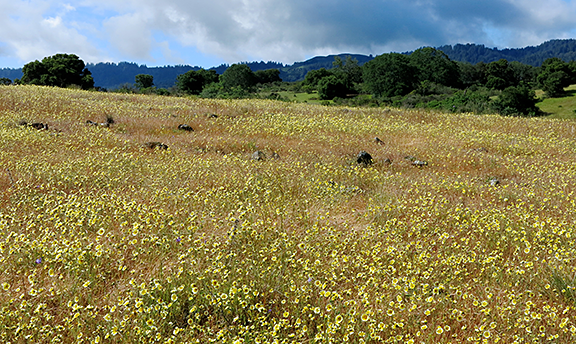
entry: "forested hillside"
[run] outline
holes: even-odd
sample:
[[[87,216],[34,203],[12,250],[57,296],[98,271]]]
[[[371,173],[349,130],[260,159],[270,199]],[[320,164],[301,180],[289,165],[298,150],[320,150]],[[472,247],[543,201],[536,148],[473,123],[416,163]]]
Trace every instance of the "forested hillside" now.
[[[357,60],[360,66],[373,59],[372,55],[367,56],[358,54],[341,54],[337,55],[321,56],[312,58],[303,62],[297,62],[290,66],[280,69],[281,74],[280,75],[283,81],[298,81],[303,80],[307,73],[312,70],[318,70],[322,68],[329,69],[333,68],[333,64],[335,57],[339,57],[344,61],[348,55],[353,59]]]
[[[548,41],[540,45],[521,48],[505,49],[490,48],[483,45],[473,44],[465,44],[447,45],[436,48],[447,54],[450,59],[454,61],[465,62],[473,64],[480,62],[488,63],[504,59],[510,62],[515,61],[534,66],[540,66],[547,58],[556,57],[568,62],[576,59],[576,39],[564,39]],[[87,64],[87,68],[92,72],[96,86],[111,89],[134,83],[135,76],[139,74],[147,74],[154,76],[154,85],[159,88],[167,88],[174,86],[177,76],[192,70],[198,70],[202,67],[185,65],[154,67],[128,62],[110,63]],[[320,56],[301,62],[296,62],[291,65],[286,65],[276,62],[240,62],[249,66],[252,71],[271,69],[280,69],[280,76],[283,81],[291,82],[303,80],[307,73],[312,70],[318,70],[322,68],[329,69],[333,67],[332,63],[337,56],[344,60],[347,55],[358,61],[359,66],[373,59],[373,55],[350,54],[346,53],[337,55]],[[22,69],[2,68],[0,72],[0,78],[18,79],[22,77]],[[221,75],[230,65],[226,64],[211,68]]]
[[[447,45],[436,48],[447,54],[452,60],[474,64],[481,62],[488,63],[504,59],[510,62],[515,61],[534,66],[540,66],[547,59],[553,57],[557,57],[567,62],[576,59],[576,39],[567,39],[563,40],[554,40],[548,41],[536,47],[532,46],[522,48],[506,49],[488,48],[483,45],[471,44],[458,44],[454,46]]]
[[[110,63],[87,64],[87,68],[91,71],[95,81],[96,86],[107,88],[115,88],[127,83],[134,83],[136,74],[145,74],[152,75],[154,79],[154,85],[160,88],[167,88],[173,86],[178,75],[185,73],[191,70],[198,70],[202,67],[185,65],[154,67],[148,67],[145,65],[139,65],[135,63],[125,62],[116,63]]]

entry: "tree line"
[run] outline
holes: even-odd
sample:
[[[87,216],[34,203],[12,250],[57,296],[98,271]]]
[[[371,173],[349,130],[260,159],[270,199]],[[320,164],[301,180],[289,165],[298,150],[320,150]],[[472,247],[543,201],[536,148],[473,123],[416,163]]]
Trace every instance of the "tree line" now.
[[[207,98],[241,98],[260,97],[268,91],[265,97],[282,100],[277,91],[290,89],[295,92],[317,93],[319,99],[349,105],[391,105],[403,107],[423,107],[455,112],[498,113],[505,115],[535,116],[540,114],[536,104],[535,89],[542,89],[548,97],[558,97],[564,95],[564,88],[576,82],[576,61],[567,62],[555,57],[546,59],[540,68],[518,62],[509,62],[504,59],[488,63],[481,62],[474,64],[453,61],[440,49],[425,47],[408,54],[388,53],[380,55],[360,66],[357,60],[349,56],[343,59],[335,55],[332,68],[322,68],[308,71],[303,81],[290,83],[282,82],[279,69],[267,69],[253,72],[247,64],[232,64],[220,75],[214,70],[192,70],[178,75],[174,86],[169,88],[155,88],[153,75],[137,74],[134,84],[124,86],[113,91],[119,92],[142,93],[164,95],[195,95]],[[73,86],[84,89],[94,89],[94,81],[90,71],[78,56],[71,54],[58,54],[24,65],[22,78],[12,81],[6,78],[0,79],[0,84],[7,85],[12,83],[65,87]]]

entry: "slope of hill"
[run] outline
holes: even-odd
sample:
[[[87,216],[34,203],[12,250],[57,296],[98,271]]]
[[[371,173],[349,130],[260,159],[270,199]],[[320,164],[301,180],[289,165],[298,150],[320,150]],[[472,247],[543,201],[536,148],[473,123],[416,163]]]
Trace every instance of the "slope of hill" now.
[[[536,95],[540,98],[540,102],[537,105],[543,112],[547,114],[549,118],[576,119],[576,85],[571,85],[565,89],[567,93],[561,97],[552,98],[548,98],[544,96],[544,92],[541,90],[536,91]]]
[[[151,343],[261,343],[495,342],[511,343],[520,338],[542,341],[541,333],[555,343],[573,343],[576,336],[576,311],[573,286],[576,261],[576,145],[572,122],[535,118],[459,115],[412,110],[328,107],[262,100],[218,100],[92,92],[46,87],[0,87],[0,336],[2,342],[23,343]],[[103,121],[109,115],[116,121],[110,127],[87,125],[86,120]],[[359,164],[356,157],[361,150],[371,154],[373,163]],[[48,123],[47,131],[20,124],[24,121]],[[269,158],[258,161],[250,157],[258,149]],[[177,130],[181,123],[192,125],[194,132]]]
[[[565,61],[571,61],[576,59],[576,39],[560,39],[558,40],[550,40],[538,46],[531,46],[522,48],[506,49],[488,48],[483,45],[471,44],[458,44],[454,46],[448,45],[438,47],[438,49],[443,51],[453,60],[475,64],[479,62],[488,63],[502,59],[510,61],[517,61],[526,64],[536,66],[540,66],[544,60],[553,57],[557,57]]]

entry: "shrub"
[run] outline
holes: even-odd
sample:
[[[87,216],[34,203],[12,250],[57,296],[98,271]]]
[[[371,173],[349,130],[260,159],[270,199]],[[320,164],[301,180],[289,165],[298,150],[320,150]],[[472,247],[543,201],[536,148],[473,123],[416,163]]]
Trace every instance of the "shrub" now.
[[[344,82],[340,79],[333,75],[324,78],[319,81],[318,86],[318,94],[320,99],[325,100],[330,100],[336,97],[342,97],[340,98],[346,97],[348,90]]]
[[[510,115],[535,116],[539,114],[539,110],[536,106],[536,101],[535,92],[522,85],[516,87],[512,86],[505,89],[493,104],[494,109],[500,114],[509,116]]]

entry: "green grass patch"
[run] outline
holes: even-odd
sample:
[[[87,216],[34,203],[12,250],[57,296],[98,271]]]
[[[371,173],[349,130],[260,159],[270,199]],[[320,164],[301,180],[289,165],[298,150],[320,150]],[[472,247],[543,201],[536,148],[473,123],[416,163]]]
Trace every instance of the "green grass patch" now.
[[[569,119],[576,119],[576,85],[572,85],[566,88],[566,96],[557,98],[545,98],[543,91],[539,90],[536,91],[536,95],[541,101],[537,105],[542,111],[548,114],[550,118]]]

